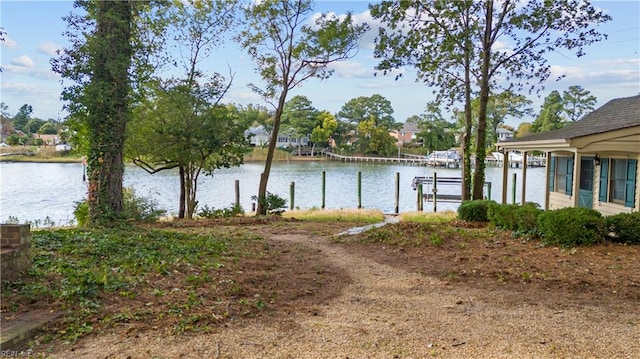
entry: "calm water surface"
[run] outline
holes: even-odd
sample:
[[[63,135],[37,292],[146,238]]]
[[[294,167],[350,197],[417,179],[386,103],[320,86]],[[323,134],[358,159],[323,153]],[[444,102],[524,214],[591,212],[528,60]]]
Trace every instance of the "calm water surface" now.
[[[357,208],[357,172],[362,171],[362,204],[364,208],[376,208],[389,213],[394,211],[395,202],[394,191],[396,172],[400,173],[400,212],[414,211],[416,207],[416,193],[411,187],[412,177],[432,175],[434,171],[440,176],[460,177],[460,170],[436,168],[372,164],[348,164],[337,162],[293,162],[289,163],[274,163],[269,181],[269,191],[289,200],[290,183],[295,182],[295,207],[304,208],[321,207],[321,172],[326,170],[326,208]],[[73,212],[74,203],[83,199],[86,194],[87,183],[83,181],[83,169],[81,164],[36,163],[0,163],[0,221],[6,221],[11,216],[21,222],[43,220],[47,217],[60,226],[74,222]],[[206,205],[216,208],[229,207],[235,200],[234,180],[240,180],[240,203],[246,211],[251,210],[251,196],[257,194],[260,175],[263,170],[263,163],[249,163],[236,168],[218,170],[212,176],[201,176],[198,186],[198,199],[200,207]],[[171,213],[177,213],[179,194],[179,180],[176,171],[166,171],[151,175],[135,166],[126,166],[124,185],[135,189],[137,195],[153,198],[159,206]],[[543,204],[544,196],[544,168],[529,168],[527,174],[527,201]],[[487,168],[487,181],[492,181],[492,198],[499,200],[501,196],[501,168]],[[508,189],[511,201],[511,173],[517,173],[517,201],[520,201],[521,169],[510,169]],[[438,211],[458,208],[456,203],[438,203]],[[452,190],[460,192],[458,188],[441,188],[439,194]],[[432,204],[425,203],[425,211],[432,211]]]

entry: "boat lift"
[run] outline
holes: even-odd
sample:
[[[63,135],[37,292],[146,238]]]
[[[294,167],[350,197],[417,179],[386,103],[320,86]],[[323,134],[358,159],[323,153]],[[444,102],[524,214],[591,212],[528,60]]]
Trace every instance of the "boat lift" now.
[[[434,212],[437,212],[437,202],[461,202],[462,198],[460,191],[462,183],[462,178],[458,177],[438,177],[436,172],[432,176],[414,177],[411,185],[414,190],[417,190],[417,203],[418,211],[423,211],[423,202],[427,202],[432,201]],[[484,182],[484,187],[485,199],[491,200],[491,182]],[[450,189],[445,193],[439,193],[439,189]]]

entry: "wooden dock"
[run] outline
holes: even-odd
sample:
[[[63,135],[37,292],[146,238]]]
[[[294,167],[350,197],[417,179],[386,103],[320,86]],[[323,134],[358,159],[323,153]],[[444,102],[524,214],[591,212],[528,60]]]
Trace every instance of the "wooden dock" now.
[[[426,166],[428,162],[427,158],[423,156],[418,156],[416,155],[408,157],[399,157],[395,158],[381,157],[355,156],[346,156],[340,155],[330,152],[325,153],[328,159],[336,161],[349,162],[360,162],[371,163],[390,164],[394,164],[414,166]]]

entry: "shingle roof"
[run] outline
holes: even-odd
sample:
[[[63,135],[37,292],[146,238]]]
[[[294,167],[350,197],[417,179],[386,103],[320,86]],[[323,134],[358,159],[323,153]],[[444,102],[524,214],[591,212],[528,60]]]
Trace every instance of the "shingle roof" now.
[[[561,129],[507,140],[502,143],[524,142],[548,140],[569,139],[602,133],[625,128],[640,126],[640,95],[630,97],[611,100],[601,107],[586,115],[580,120]]]
[[[403,125],[401,131],[408,132],[419,132],[419,128],[417,123],[413,121],[406,121]]]

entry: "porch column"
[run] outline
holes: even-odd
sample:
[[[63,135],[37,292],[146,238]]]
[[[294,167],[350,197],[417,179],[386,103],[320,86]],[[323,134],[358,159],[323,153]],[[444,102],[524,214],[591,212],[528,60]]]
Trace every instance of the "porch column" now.
[[[526,177],[528,165],[528,153],[527,151],[523,151],[523,159],[522,176],[522,180],[521,201],[521,205],[524,205],[526,201]]]
[[[507,201],[507,188],[508,180],[509,158],[509,151],[507,150],[503,150],[503,162],[502,183],[502,194],[501,203],[506,205]]]
[[[574,166],[572,180],[572,193],[573,207],[579,207],[579,182],[581,167],[581,161],[582,155],[574,151],[573,157],[574,155]]]
[[[550,177],[551,165],[552,164],[551,159],[551,152],[546,152],[546,167],[545,165],[546,170],[545,179],[546,177],[545,190],[544,188],[545,193],[545,197],[544,210],[549,210],[550,189],[550,184],[552,180]]]

